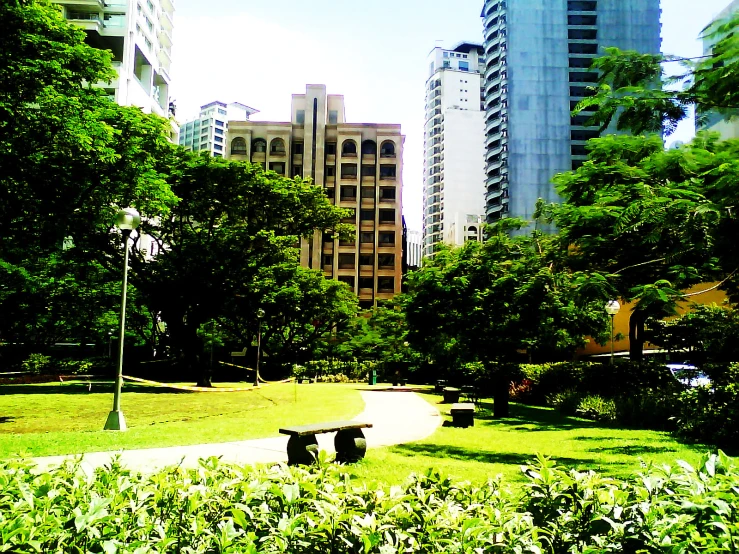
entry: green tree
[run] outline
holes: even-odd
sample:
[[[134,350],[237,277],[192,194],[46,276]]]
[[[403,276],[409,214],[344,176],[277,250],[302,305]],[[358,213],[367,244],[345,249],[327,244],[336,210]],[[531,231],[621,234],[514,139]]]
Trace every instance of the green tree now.
[[[168,217],[150,218],[142,222],[141,232],[155,241],[155,256],[145,255],[138,240],[133,248],[131,281],[144,298],[147,305],[166,322],[173,351],[193,373],[201,369],[202,344],[197,338],[197,331],[203,323],[235,313],[241,318],[252,318],[251,325],[245,326],[255,331],[257,309],[265,308],[265,299],[275,293],[270,286],[300,289],[312,279],[293,269],[289,280],[279,268],[297,264],[299,238],[311,236],[317,229],[341,230],[340,220],[346,213],[330,203],[320,187],[299,179],[293,180],[263,170],[260,166],[190,153],[183,150],[177,153],[170,169],[170,186],[179,199]],[[317,317],[307,304],[304,317]],[[203,373],[199,379],[203,385],[209,384],[209,376]],[[307,295],[309,286],[300,291]],[[332,290],[335,299],[339,291]]]
[[[601,287],[589,286],[592,277],[584,273],[576,274],[563,268],[554,237],[537,232],[526,235],[509,236],[510,232],[521,228],[523,223],[517,220],[506,220],[489,229],[490,238],[483,244],[472,242],[459,249],[442,251],[412,276],[406,310],[409,343],[436,364],[455,371],[468,362],[483,362],[494,374],[495,414],[499,417],[507,415],[508,387],[511,378],[510,367],[525,356],[533,361],[569,358],[576,348],[584,344],[586,335],[600,336],[607,322],[602,307],[603,300]]]
[[[693,59],[685,59],[670,55],[654,55],[608,48],[606,56],[596,59],[592,67],[600,72],[599,82],[594,95],[581,101],[575,110],[592,112],[592,121],[605,130],[615,119],[617,130],[629,130],[635,134],[666,131],[671,134],[679,122],[689,115],[691,107],[695,107],[700,120],[710,111],[731,119],[739,114],[739,33],[739,12],[725,20],[718,21],[703,31],[703,38],[712,39],[716,43],[709,55]]]
[[[51,342],[62,337],[66,339],[90,337],[103,330],[91,328],[91,323],[102,319],[117,302],[121,258],[119,245],[108,240],[117,206],[136,205],[144,216],[164,215],[176,200],[163,176],[163,165],[172,149],[166,138],[167,122],[156,116],[143,114],[138,108],[122,108],[111,101],[103,90],[92,85],[114,79],[109,53],[87,46],[84,32],[64,20],[59,7],[43,0],[11,0],[0,5],[0,22],[5,30],[0,38],[0,51],[3,61],[0,71],[0,284],[0,339]],[[115,266],[115,273],[107,274],[108,265]]]
[[[560,249],[566,256],[568,265],[577,271],[598,272],[613,289],[613,294],[624,300],[638,302],[630,317],[631,360],[641,360],[646,320],[674,314],[676,302],[684,297],[680,290],[697,283],[716,278],[725,279],[722,285],[727,291],[736,286],[736,270],[739,266],[735,244],[731,243],[738,229],[733,206],[739,174],[736,156],[739,145],[736,141],[719,142],[714,135],[703,134],[691,144],[677,149],[665,150],[660,137],[609,136],[589,141],[589,160],[575,171],[557,175],[554,180],[558,192],[565,202],[542,207],[538,211],[559,228]]]

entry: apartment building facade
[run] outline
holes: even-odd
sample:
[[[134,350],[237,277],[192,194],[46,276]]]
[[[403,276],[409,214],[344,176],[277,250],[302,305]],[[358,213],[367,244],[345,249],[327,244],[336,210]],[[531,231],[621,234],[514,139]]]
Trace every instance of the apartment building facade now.
[[[302,177],[322,186],[326,194],[335,205],[351,210],[352,216],[343,221],[355,226],[354,236],[348,240],[334,239],[330,233],[317,233],[311,240],[302,240],[300,262],[305,267],[321,270],[326,276],[346,283],[358,295],[362,308],[372,307],[378,300],[389,299],[401,291],[403,230],[402,219],[402,170],[404,137],[398,124],[350,123],[346,121],[343,95],[327,95],[325,85],[307,85],[305,94],[292,95],[291,122],[229,121],[227,134],[228,158],[262,164],[267,169],[288,177]]]
[[[226,134],[229,120],[248,121],[252,115],[257,114],[258,110],[237,102],[227,103],[215,101],[202,106],[198,117],[184,123],[180,129],[179,144],[192,151],[206,151],[215,157],[223,157],[226,151]]]
[[[100,84],[117,104],[127,106],[138,106],[146,113],[153,113],[170,119],[172,126],[172,139],[176,141],[178,126],[170,115],[171,108],[169,95],[173,22],[175,8],[173,0],[52,0],[61,6],[65,19],[83,29],[87,36],[86,42],[93,47],[111,51],[113,56],[113,64],[118,76],[111,84]]]
[[[484,127],[484,91],[481,79],[485,68],[482,44],[463,42],[449,50],[435,47],[428,57],[428,77],[426,82],[424,143],[423,230],[423,256],[431,256],[441,243],[457,246],[472,238],[476,240],[478,236],[476,223],[471,224],[473,232],[468,232],[467,222],[477,222],[484,213],[485,174],[483,161],[485,140]]]
[[[482,11],[486,68],[484,75],[486,152],[485,157],[485,219],[490,223],[507,216],[531,219],[538,199],[558,200],[550,179],[557,173],[579,167],[587,158],[586,141],[599,135],[598,128],[586,126],[587,115],[572,116],[571,111],[589,92],[599,76],[589,69],[593,59],[604,54],[604,48],[614,46],[622,49],[659,54],[661,45],[660,0],[486,0]]]

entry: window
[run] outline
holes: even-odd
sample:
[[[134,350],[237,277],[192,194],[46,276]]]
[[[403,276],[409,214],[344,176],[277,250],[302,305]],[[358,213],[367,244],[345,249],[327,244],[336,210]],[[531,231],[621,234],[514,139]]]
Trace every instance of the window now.
[[[270,154],[284,154],[286,150],[285,149],[285,143],[283,139],[279,138],[276,138],[271,141],[270,146]]]
[[[336,279],[340,282],[347,284],[350,288],[354,289],[354,283],[355,281],[354,276],[340,276]]]
[[[375,197],[375,191],[374,187],[362,187],[361,190],[361,198],[366,199],[374,199]]]
[[[223,137],[217,136],[215,136],[214,139],[214,141],[218,143],[222,143],[223,141]]]
[[[364,209],[360,211],[360,220],[363,221],[374,221],[375,217],[374,216],[374,210],[370,210]]]
[[[214,129],[215,136],[216,135],[222,135],[224,134],[224,130],[222,129]]]
[[[395,157],[395,144],[391,141],[386,141],[381,144],[380,155],[382,157]]]
[[[334,199],[335,197],[335,188],[333,187],[326,187],[324,190],[326,197],[330,199]]]
[[[395,209],[379,209],[379,219],[380,223],[395,223]]]
[[[339,269],[355,269],[355,253],[340,253],[338,256],[338,265]]]
[[[378,277],[378,292],[390,293],[394,292],[394,277]]]
[[[215,144],[214,147],[215,150],[218,151],[222,151],[222,149],[223,149],[221,145]]]
[[[365,244],[374,242],[374,233],[372,232],[361,232],[360,235],[360,242]]]
[[[300,125],[304,125],[305,121],[305,110],[297,110],[296,113],[296,124]]]
[[[153,13],[154,11],[154,6],[151,0],[147,0],[147,7],[149,11]]]
[[[154,27],[152,22],[150,21],[148,17],[145,18],[146,25],[150,32],[153,32]]]
[[[300,165],[293,165],[292,168],[291,177],[294,178],[298,177],[302,177],[302,166]]]
[[[279,174],[284,175],[285,171],[285,164],[281,162],[270,162],[269,167],[270,171],[274,171],[274,172]]]
[[[368,155],[375,156],[377,151],[377,146],[375,141],[371,140],[364,140],[362,144],[361,150],[363,155]]]
[[[378,236],[378,242],[380,246],[395,246],[395,232],[380,232]]]
[[[373,287],[373,278],[371,277],[360,277],[359,280],[359,288],[362,289],[372,289]]]
[[[223,115],[227,115],[227,111],[220,108],[218,110],[218,114]]]
[[[458,61],[460,71],[469,71],[469,64],[468,62],[460,61],[459,63]]]
[[[357,186],[342,186],[340,189],[340,199],[343,201],[356,201]]]
[[[253,152],[260,153],[265,153],[266,151],[266,141],[263,139],[256,139],[253,143]]]
[[[325,176],[328,177],[335,177],[335,166],[326,166],[325,169]]]
[[[334,110],[330,110],[329,113],[329,124],[332,125],[336,125],[338,122],[338,111]]]
[[[245,155],[247,152],[247,148],[245,139],[241,137],[237,137],[232,140],[231,147],[231,154],[240,155]]]
[[[333,262],[333,255],[323,255],[323,265],[326,266],[332,266]]]
[[[341,179],[356,179],[357,175],[357,164],[341,164]]]
[[[379,269],[395,269],[395,254],[378,254],[378,265]]]
[[[396,191],[395,187],[380,187],[380,201],[394,201],[396,198]]]
[[[336,143],[326,143],[325,148],[325,155],[335,155],[336,153]]]
[[[346,156],[351,157],[357,155],[357,147],[356,143],[352,140],[345,140],[342,144],[342,156]]]
[[[219,120],[215,120],[215,125],[219,127],[223,127],[224,126],[224,122]]]
[[[360,254],[359,259],[359,265],[362,266],[371,266],[372,264],[372,255],[366,254]]]
[[[396,178],[396,165],[380,165],[380,180],[392,180]]]
[[[322,236],[323,238],[323,243],[332,243],[334,239],[332,234],[327,232],[324,232]]]
[[[293,142],[292,147],[292,154],[295,155],[302,155],[304,152],[304,146],[303,142]]]
[[[376,173],[376,170],[374,165],[363,165],[361,169],[362,175],[364,177],[374,177]]]

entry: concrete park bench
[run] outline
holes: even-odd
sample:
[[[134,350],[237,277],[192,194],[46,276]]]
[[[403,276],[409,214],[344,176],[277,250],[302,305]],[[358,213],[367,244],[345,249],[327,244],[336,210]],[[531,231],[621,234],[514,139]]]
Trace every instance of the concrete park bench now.
[[[471,403],[456,403],[452,405],[450,412],[452,416],[452,425],[455,427],[469,427],[474,426],[474,418],[475,406]]]
[[[445,387],[443,390],[443,403],[455,403],[459,402],[460,394],[461,396],[461,391],[459,388],[451,387]]]
[[[316,435],[326,433],[337,432],[334,442],[336,453],[336,461],[342,463],[353,463],[363,458],[366,452],[366,441],[362,428],[372,428],[372,424],[353,421],[337,421],[309,425],[281,428],[279,432],[290,436],[287,446],[288,464],[293,465],[308,465],[313,463],[318,453],[318,445]]]

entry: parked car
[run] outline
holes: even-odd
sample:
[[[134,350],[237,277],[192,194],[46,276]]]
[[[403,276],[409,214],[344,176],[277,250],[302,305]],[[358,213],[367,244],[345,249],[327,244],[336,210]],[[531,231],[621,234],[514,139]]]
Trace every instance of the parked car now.
[[[702,372],[695,366],[690,364],[675,363],[671,363],[666,365],[676,379],[683,384],[690,387],[709,386],[711,385],[710,378]]]

